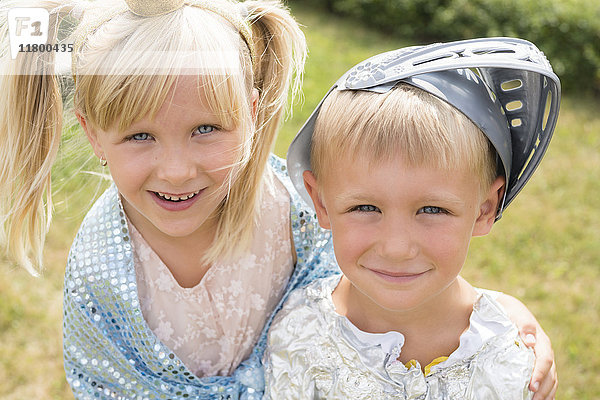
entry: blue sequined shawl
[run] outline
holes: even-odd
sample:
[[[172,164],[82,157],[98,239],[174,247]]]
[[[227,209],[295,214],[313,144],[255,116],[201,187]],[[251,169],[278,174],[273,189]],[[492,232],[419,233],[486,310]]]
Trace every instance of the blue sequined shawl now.
[[[328,276],[338,271],[334,261],[330,233],[320,229],[313,211],[302,201],[289,180],[285,165],[281,159],[272,156],[269,165],[290,192],[291,218],[297,262],[283,297],[265,326],[259,340],[248,359],[241,363],[231,376],[198,378],[154,335],[144,320],[139,303],[131,243],[125,216],[115,185],[111,186],[96,202],[86,216],[70,250],[65,276],[63,333],[64,337],[64,364],[67,379],[77,399],[260,399],[264,388],[264,374],[261,359],[266,345],[266,333],[273,317],[293,289],[303,286],[317,278]]]

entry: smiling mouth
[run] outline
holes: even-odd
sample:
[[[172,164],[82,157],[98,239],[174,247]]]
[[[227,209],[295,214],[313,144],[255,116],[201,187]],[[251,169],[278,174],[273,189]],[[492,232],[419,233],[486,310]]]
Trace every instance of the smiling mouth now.
[[[168,194],[160,192],[154,192],[155,195],[161,199],[166,201],[175,202],[180,202],[192,199],[193,198],[200,193],[201,190],[199,190],[194,192],[182,195],[178,195]]]
[[[395,272],[375,270],[370,270],[377,275],[386,280],[402,282],[407,281],[411,281],[424,275],[428,271],[410,273],[408,272]]]
[[[372,270],[375,272],[384,275],[392,277],[399,277],[397,278],[404,277],[408,277],[420,275],[424,272],[406,273],[399,273],[376,270]]]

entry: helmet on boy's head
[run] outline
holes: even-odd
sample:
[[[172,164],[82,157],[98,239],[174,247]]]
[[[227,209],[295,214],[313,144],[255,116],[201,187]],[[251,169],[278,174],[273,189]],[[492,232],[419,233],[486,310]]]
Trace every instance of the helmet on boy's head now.
[[[543,53],[526,40],[510,38],[483,38],[423,46],[409,47],[380,54],[360,63],[345,73],[328,92],[296,136],[288,151],[287,162],[291,179],[297,189],[310,205],[310,199],[304,187],[302,173],[310,168],[310,150],[314,125],[323,102],[333,90],[363,90],[384,94],[401,82],[417,87],[445,101],[466,115],[488,138],[498,154],[501,171],[507,182],[504,198],[498,209],[497,219],[501,217],[502,211],[514,198],[529,179],[540,162],[546,150],[557,122],[560,98],[560,83]]]

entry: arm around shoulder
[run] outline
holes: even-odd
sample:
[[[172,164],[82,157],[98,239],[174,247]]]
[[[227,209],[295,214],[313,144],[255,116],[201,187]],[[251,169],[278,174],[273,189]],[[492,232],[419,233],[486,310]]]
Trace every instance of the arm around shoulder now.
[[[507,337],[500,340],[498,346],[488,346],[476,360],[473,373],[473,377],[469,385],[466,398],[471,399],[502,400],[532,400],[533,393],[528,388],[533,369],[534,359],[533,351],[527,348],[515,332],[514,340]]]
[[[540,399],[553,398],[555,392],[558,384],[557,371],[550,339],[546,334],[539,323],[531,312],[522,302],[515,298],[505,294],[501,294],[497,300],[505,309],[507,314],[517,327],[520,335],[527,346],[533,348],[535,352],[535,364],[529,388],[537,392],[535,399]]]
[[[311,343],[322,329],[318,316],[306,305],[304,295],[305,289],[300,289],[293,292],[287,302],[274,320],[269,331],[266,348],[263,361],[265,366],[265,399],[291,399],[314,398],[315,392],[310,361],[309,348]]]

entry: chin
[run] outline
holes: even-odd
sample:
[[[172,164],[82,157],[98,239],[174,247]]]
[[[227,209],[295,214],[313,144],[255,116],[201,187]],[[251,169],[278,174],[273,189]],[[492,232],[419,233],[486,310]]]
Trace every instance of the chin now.
[[[170,237],[174,237],[181,238],[189,236],[196,232],[200,228],[196,227],[184,227],[176,228],[172,226],[168,227],[164,227],[164,229],[159,228],[160,231],[165,235]]]
[[[424,304],[428,299],[418,298],[414,295],[410,293],[404,293],[400,295],[390,293],[386,299],[372,299],[380,308],[386,311],[394,313],[403,312],[409,312],[417,309]]]

